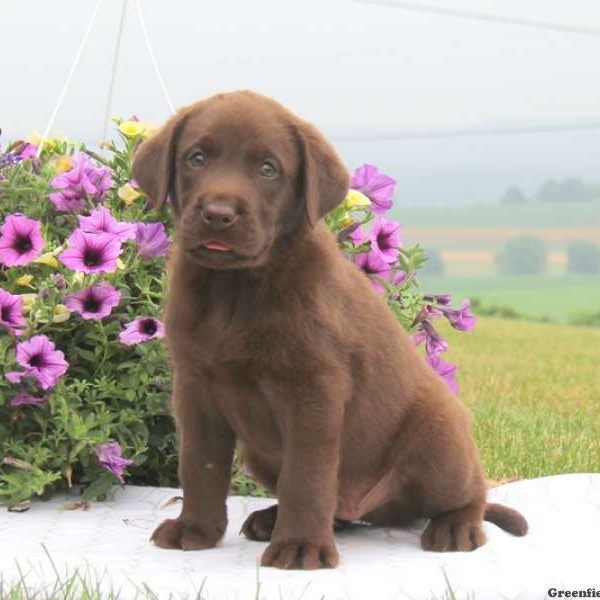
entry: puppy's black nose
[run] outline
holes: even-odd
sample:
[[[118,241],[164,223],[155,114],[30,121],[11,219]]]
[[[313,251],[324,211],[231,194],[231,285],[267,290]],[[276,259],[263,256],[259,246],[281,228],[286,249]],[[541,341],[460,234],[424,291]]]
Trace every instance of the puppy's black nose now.
[[[201,216],[204,223],[206,225],[213,230],[222,230],[231,227],[237,220],[239,216],[231,205],[221,202],[210,202],[201,209]]]

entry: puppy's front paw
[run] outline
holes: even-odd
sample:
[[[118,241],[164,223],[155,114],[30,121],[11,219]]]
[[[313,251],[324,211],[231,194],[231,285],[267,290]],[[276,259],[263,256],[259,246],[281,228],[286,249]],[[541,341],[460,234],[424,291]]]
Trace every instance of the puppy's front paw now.
[[[197,525],[188,522],[180,518],[165,520],[162,524],[158,526],[152,535],[151,540],[156,545],[162,548],[170,549],[197,550],[210,548],[214,547],[224,534],[226,525],[218,526],[213,525],[207,530]]]
[[[270,566],[283,569],[302,569],[306,570],[324,568],[333,568],[337,566],[339,562],[339,556],[334,542],[314,543],[308,540],[284,541],[271,542],[264,552],[261,561],[261,566]]]

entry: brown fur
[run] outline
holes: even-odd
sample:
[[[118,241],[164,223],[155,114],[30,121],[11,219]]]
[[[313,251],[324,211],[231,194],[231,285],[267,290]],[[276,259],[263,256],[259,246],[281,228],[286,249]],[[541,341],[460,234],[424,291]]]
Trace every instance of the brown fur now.
[[[165,319],[166,335],[174,372],[173,408],[181,438],[180,475],[185,497],[181,516],[160,525],[152,536],[158,546],[188,550],[215,547],[227,525],[226,501],[236,440],[242,446],[245,463],[258,480],[279,499],[277,507],[253,513],[241,529],[251,539],[271,540],[261,564],[285,568],[335,567],[338,561],[332,525],[360,519],[382,526],[402,525],[417,517],[430,518],[421,540],[425,550],[472,550],[486,541],[481,526],[484,516],[517,535],[526,533],[526,521],[515,511],[494,505],[486,510],[486,486],[466,410],[419,355],[383,299],[376,294],[366,276],[341,254],[335,240],[319,219],[342,200],[348,187],[348,174],[331,146],[316,129],[271,100],[248,91],[218,95],[183,109],[140,148],[135,157],[134,177],[157,204],[169,195],[176,217],[176,244],[172,256]],[[235,224],[212,230],[212,212],[235,215]],[[267,178],[259,169],[266,158],[276,165],[279,175]],[[215,240],[233,249],[226,253],[199,247]],[[205,155],[194,154],[200,143]]]

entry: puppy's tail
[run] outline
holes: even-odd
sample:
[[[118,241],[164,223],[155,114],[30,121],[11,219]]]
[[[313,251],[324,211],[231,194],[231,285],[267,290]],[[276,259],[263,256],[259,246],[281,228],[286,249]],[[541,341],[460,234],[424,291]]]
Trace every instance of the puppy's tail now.
[[[495,503],[487,503],[484,515],[484,520],[491,522],[510,533],[517,536],[524,536],[528,530],[528,524],[525,518],[517,511],[511,508]]]

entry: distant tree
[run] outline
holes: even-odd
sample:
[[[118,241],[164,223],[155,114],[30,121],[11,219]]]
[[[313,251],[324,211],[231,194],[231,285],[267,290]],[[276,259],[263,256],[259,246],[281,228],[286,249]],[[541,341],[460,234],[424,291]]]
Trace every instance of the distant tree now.
[[[580,202],[587,201],[589,198],[586,184],[579,179],[573,178],[568,178],[562,184],[562,195],[565,202]]]
[[[425,276],[444,276],[445,272],[445,264],[439,250],[428,248],[427,253],[428,259],[423,268],[421,272]]]
[[[566,203],[590,201],[599,197],[600,190],[598,185],[588,184],[577,178],[569,178],[562,181],[558,181],[553,179],[545,181],[535,195],[537,200],[543,202],[555,202]]]
[[[588,191],[589,199],[592,201],[596,201],[600,200],[600,184],[592,184],[588,185]]]
[[[585,241],[578,240],[570,243],[567,248],[567,272],[575,274],[595,274],[600,273],[600,248],[592,243]]]
[[[507,241],[503,249],[496,257],[496,263],[501,274],[509,275],[540,275],[546,270],[547,254],[544,243],[538,238],[532,236],[522,235]]]
[[[519,187],[513,186],[508,188],[502,196],[500,200],[501,204],[512,205],[519,205],[527,202],[527,199]]]
[[[536,200],[543,202],[557,202],[561,201],[560,187],[560,183],[557,181],[552,179],[544,182],[536,194]]]

